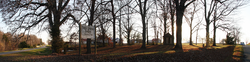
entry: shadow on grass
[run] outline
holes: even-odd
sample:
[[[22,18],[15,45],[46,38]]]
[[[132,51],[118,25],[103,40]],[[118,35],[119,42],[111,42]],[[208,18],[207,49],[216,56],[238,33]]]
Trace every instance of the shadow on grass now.
[[[52,61],[63,62],[68,61],[75,62],[94,61],[100,62],[99,61],[103,62],[110,61],[129,61],[134,62],[138,61],[147,62],[160,62],[164,61],[173,62],[173,61],[178,62],[224,62],[225,60],[227,61],[238,62],[238,60],[231,58],[234,57],[240,57],[242,56],[232,55],[236,50],[235,51],[235,46],[231,46],[220,48],[222,49],[213,48],[209,49],[205,48],[199,48],[196,50],[191,50],[193,49],[187,50],[188,49],[178,50],[170,50],[174,47],[172,46],[167,46],[158,45],[154,46],[147,46],[147,49],[140,49],[140,47],[133,49],[135,50],[130,50],[130,52],[124,53],[115,53],[97,54],[98,55],[90,54],[82,54],[81,56],[77,55],[54,55],[44,56],[36,58],[37,57],[28,58],[21,60],[16,60],[19,61],[26,61],[30,62],[43,61],[49,61],[54,62]],[[108,48],[105,50],[109,50],[107,52],[111,52],[110,50],[114,50],[113,52],[124,49],[130,49],[127,47],[118,47],[119,49]],[[172,53],[165,53],[169,51],[175,51]]]

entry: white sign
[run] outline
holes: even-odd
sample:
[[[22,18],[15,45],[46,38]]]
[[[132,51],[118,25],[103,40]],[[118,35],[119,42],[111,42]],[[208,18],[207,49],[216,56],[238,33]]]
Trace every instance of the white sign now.
[[[93,39],[95,38],[95,27],[94,26],[90,26],[82,25],[81,32],[82,30],[82,35],[80,36],[84,39],[90,38]]]

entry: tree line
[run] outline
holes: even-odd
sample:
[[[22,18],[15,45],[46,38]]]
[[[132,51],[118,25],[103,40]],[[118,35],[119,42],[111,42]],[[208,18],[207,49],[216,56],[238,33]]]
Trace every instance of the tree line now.
[[[20,43],[24,42],[28,45],[26,46],[33,47],[37,47],[35,46],[45,44],[41,41],[43,40],[39,38],[38,39],[36,35],[31,35],[20,33],[22,34],[17,34],[13,35],[13,34],[9,32],[5,33],[1,31],[0,32],[0,51],[4,51],[15,50],[19,48],[22,48],[22,45]]]
[[[19,31],[26,32],[30,30],[35,29],[44,30],[49,32],[52,40],[51,41],[53,52],[60,53],[62,49],[64,44],[63,37],[61,36],[63,27],[60,26],[66,26],[69,28],[64,31],[67,31],[67,34],[80,33],[77,32],[79,24],[85,24],[91,26],[97,26],[98,32],[104,39],[106,35],[113,37],[115,39],[118,34],[120,38],[127,37],[127,43],[130,44],[131,34],[136,32],[141,34],[142,42],[141,48],[144,49],[146,48],[146,44],[148,44],[148,33],[150,27],[154,28],[155,32],[154,38],[155,36],[157,40],[159,36],[166,43],[166,39],[162,37],[164,34],[171,33],[172,39],[176,39],[176,44],[175,49],[182,49],[182,25],[184,18],[187,22],[190,28],[190,45],[193,45],[192,38],[192,34],[199,31],[199,27],[203,25],[206,27],[206,46],[209,47],[210,31],[210,24],[213,23],[213,30],[214,34],[213,38],[216,39],[216,28],[220,29],[227,32],[235,31],[235,27],[229,23],[232,23],[228,16],[240,7],[244,5],[244,0],[34,0],[28,1],[26,0],[10,1],[1,1],[2,6],[0,6],[2,15],[4,15],[3,20],[7,25],[11,26],[12,31],[15,32]],[[139,15],[138,20],[134,20],[135,15]],[[135,26],[138,25],[137,21],[139,21],[142,26]],[[113,39],[113,48],[115,48],[115,41]],[[137,28],[141,28],[141,31],[136,30]],[[214,46],[216,45],[216,41],[214,40]],[[194,21],[198,22],[195,25]],[[75,28],[75,31],[71,30]],[[113,34],[107,34],[111,32]],[[119,44],[123,44],[120,41]]]

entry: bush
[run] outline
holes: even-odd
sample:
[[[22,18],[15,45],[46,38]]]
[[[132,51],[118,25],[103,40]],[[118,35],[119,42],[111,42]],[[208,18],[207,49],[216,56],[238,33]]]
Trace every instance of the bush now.
[[[19,48],[30,48],[30,45],[29,45],[24,41],[19,44]]]
[[[234,41],[235,37],[232,37],[228,35],[227,34],[226,41],[225,40],[226,44],[235,44],[236,41]]]
[[[34,48],[38,47],[36,46],[38,45],[33,45]]]

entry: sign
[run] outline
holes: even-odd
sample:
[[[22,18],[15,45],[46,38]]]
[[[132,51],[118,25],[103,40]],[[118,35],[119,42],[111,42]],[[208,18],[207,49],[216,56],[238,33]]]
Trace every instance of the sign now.
[[[82,25],[81,32],[82,32],[81,37],[84,39],[90,38],[93,39],[95,38],[95,27],[94,26],[90,26]]]

